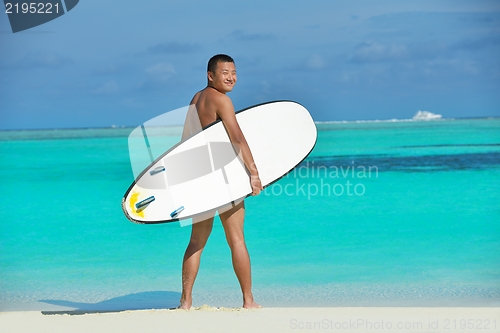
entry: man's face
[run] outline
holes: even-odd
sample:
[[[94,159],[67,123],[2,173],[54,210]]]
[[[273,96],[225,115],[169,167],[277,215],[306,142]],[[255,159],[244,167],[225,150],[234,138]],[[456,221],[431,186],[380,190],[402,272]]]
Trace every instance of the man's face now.
[[[208,72],[208,78],[214,88],[221,92],[226,93],[232,91],[233,88],[237,80],[236,70],[235,66],[233,62],[218,62],[216,67],[215,73],[211,72]]]

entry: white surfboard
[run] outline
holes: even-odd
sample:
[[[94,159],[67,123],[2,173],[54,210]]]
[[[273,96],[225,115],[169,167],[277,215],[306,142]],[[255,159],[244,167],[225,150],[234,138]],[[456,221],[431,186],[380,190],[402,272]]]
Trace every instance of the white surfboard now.
[[[160,156],[140,174],[126,192],[122,201],[122,208],[126,217],[132,222],[146,224],[173,222],[194,217],[221,207],[250,195],[252,191],[248,172],[231,143],[222,122],[216,121],[188,139],[179,143]],[[257,105],[237,112],[236,117],[253,155],[264,188],[280,179],[306,158],[315,146],[317,135],[316,127],[307,109],[294,101],[278,101]]]

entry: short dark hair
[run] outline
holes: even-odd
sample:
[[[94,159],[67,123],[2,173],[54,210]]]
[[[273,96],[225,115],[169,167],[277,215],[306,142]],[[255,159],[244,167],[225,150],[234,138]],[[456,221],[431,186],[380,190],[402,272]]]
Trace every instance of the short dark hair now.
[[[217,68],[217,64],[220,62],[225,62],[234,63],[234,62],[233,58],[225,54],[216,54],[218,55],[214,55],[208,62],[207,69],[207,71],[214,73]]]

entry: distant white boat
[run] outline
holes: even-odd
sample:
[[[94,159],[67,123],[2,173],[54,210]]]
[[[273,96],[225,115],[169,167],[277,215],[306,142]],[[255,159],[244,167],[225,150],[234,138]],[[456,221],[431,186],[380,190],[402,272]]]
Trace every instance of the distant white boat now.
[[[413,117],[412,120],[432,120],[441,119],[442,117],[442,115],[429,112],[430,111],[423,111],[419,110]]]

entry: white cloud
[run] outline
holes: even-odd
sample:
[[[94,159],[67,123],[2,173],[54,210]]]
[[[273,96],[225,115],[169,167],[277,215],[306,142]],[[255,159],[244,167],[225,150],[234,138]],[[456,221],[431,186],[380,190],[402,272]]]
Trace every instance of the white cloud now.
[[[174,73],[175,75],[175,70],[173,65],[168,63],[159,63],[157,64],[146,68],[146,73],[153,79],[163,81],[168,80]]]
[[[135,108],[139,107],[143,107],[143,104],[136,100],[137,99],[130,98],[126,98],[121,101],[121,105],[128,107]]]
[[[390,44],[384,44],[372,41],[368,41],[358,45],[355,50],[355,53],[352,59],[357,62],[366,62],[389,61],[400,60],[409,58],[410,53],[405,45],[392,43]]]
[[[16,67],[25,68],[46,68],[53,69],[60,68],[64,66],[72,63],[71,59],[65,56],[51,52],[30,52],[27,54],[18,62]]]
[[[320,55],[314,54],[315,55],[311,55],[306,61],[306,67],[310,69],[322,69],[326,67],[326,62]]]
[[[117,83],[114,81],[112,80],[105,83],[100,87],[98,89],[94,90],[94,93],[99,94],[111,94],[118,93],[119,91],[119,87]]]

